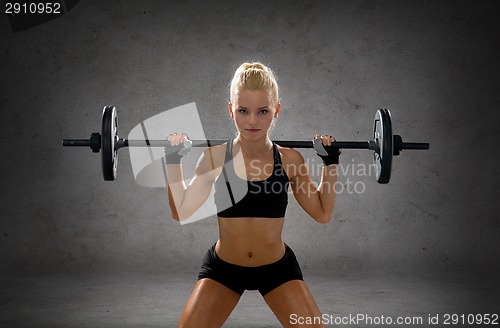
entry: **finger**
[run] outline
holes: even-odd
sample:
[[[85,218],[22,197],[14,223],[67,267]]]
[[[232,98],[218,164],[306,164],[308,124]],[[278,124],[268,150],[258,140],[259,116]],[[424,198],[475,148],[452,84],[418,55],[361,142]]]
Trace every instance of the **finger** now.
[[[321,135],[321,138],[320,136],[323,145],[325,146],[329,146],[330,144],[329,145],[329,140],[327,136],[325,135]]]
[[[329,135],[321,135],[317,134],[316,133],[315,138],[320,138],[324,146],[331,146],[331,145],[335,140],[335,138],[333,136]]]
[[[179,142],[178,143],[178,138],[177,133],[172,133],[167,136],[167,140],[170,141],[171,146],[177,146]]]
[[[316,134],[315,137],[315,139],[319,138],[324,146],[325,144],[326,146],[325,141],[324,135],[322,135]]]
[[[169,134],[172,146],[177,146],[183,143],[184,141],[189,140],[188,137],[189,136],[185,133],[174,133],[170,135]]]
[[[177,133],[172,133],[171,136],[171,144],[172,146],[176,146],[177,144]]]

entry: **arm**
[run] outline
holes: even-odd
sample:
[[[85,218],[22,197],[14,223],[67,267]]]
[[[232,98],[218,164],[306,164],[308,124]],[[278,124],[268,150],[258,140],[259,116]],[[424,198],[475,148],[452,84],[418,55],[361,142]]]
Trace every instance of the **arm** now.
[[[205,202],[210,194],[215,179],[215,175],[211,157],[211,149],[209,148],[201,155],[195,169],[194,175],[187,187],[184,182],[183,173],[181,164],[166,164],[166,181],[168,196],[168,200],[172,213],[173,219],[180,221],[188,218],[198,210]]]
[[[294,150],[290,150],[290,160],[294,168],[287,170],[294,173],[290,178],[290,186],[295,197],[300,206],[316,221],[322,223],[328,223],[332,217],[336,195],[335,192],[335,184],[337,180],[337,165],[334,164],[322,167],[321,179],[318,188],[311,179],[308,167],[304,160],[303,156],[299,152]]]

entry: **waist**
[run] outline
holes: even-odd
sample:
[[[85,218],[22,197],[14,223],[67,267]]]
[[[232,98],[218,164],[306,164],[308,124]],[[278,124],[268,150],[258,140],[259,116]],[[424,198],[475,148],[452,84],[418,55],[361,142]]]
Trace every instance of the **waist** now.
[[[278,244],[281,242],[281,236],[284,224],[284,218],[271,218],[249,217],[230,218],[218,217],[218,220],[220,240],[231,247],[245,246],[254,248],[259,247],[269,248]]]
[[[277,243],[270,245],[246,246],[239,243],[230,242],[219,239],[214,245],[214,255],[227,266],[252,267],[264,267],[284,260],[287,245],[283,241],[279,240]],[[249,253],[251,253],[252,257],[249,257]]]

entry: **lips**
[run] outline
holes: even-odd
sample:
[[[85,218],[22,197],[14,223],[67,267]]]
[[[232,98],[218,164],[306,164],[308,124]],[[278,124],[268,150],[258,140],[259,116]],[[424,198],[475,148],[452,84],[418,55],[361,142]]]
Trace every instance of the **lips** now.
[[[261,130],[259,129],[246,129],[247,131],[251,133],[255,133]]]

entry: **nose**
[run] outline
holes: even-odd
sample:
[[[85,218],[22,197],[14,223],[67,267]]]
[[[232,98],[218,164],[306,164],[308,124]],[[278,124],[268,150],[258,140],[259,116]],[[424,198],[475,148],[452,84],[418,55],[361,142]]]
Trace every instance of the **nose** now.
[[[251,115],[250,113],[249,119],[249,123],[252,124],[256,124],[258,120],[257,114],[253,113]]]

